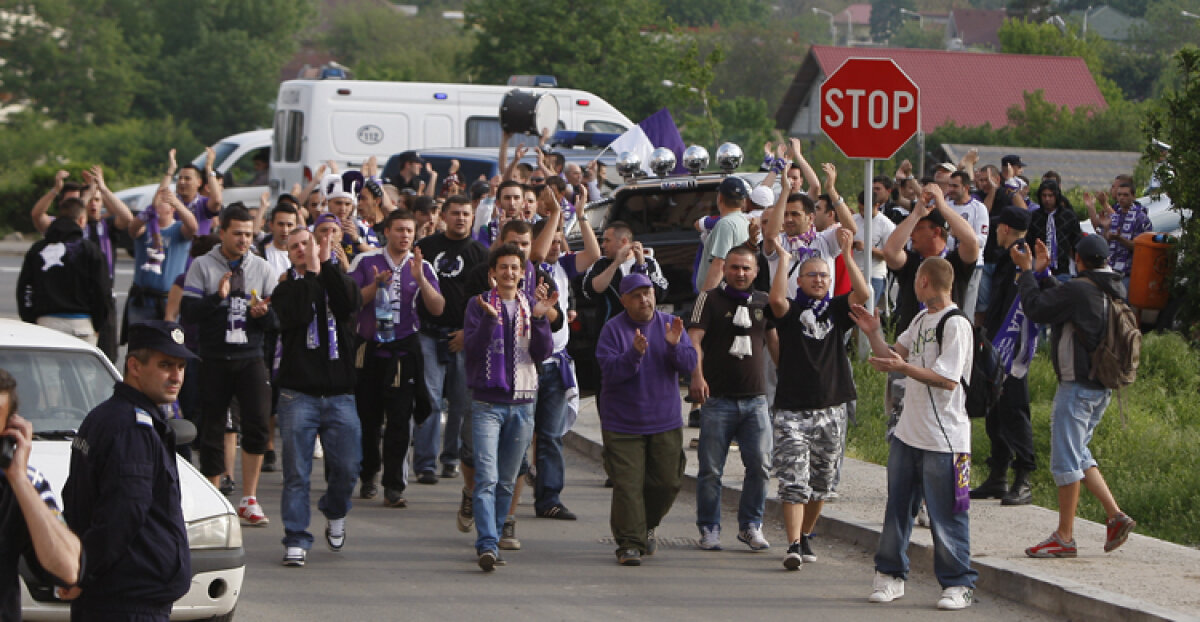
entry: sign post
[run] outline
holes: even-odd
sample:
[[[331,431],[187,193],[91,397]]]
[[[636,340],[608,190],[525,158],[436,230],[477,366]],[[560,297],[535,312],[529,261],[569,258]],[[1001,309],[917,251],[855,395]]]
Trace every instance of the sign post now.
[[[890,159],[920,128],[920,103],[919,88],[891,58],[849,58],[825,80],[820,89],[820,127],[847,157],[864,160],[864,205],[860,206],[863,225],[863,260],[861,269],[868,283],[874,261],[872,252],[873,160]],[[860,335],[859,346],[860,356],[866,356],[870,350],[865,336]],[[866,308],[874,313],[875,296],[870,296]]]

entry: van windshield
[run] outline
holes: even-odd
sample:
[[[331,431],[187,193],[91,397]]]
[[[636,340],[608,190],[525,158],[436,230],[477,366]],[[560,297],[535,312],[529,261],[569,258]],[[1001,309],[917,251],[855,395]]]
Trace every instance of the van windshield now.
[[[222,165],[225,161],[238,147],[237,143],[227,141],[223,141],[214,146],[215,158],[213,165],[213,170],[221,170]],[[205,163],[205,153],[201,152],[191,163],[203,171]]]

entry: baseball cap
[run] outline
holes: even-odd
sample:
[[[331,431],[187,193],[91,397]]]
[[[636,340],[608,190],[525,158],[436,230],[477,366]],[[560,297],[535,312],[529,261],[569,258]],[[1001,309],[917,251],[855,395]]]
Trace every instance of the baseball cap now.
[[[775,194],[772,189],[763,185],[758,185],[749,195],[750,201],[758,207],[763,208],[768,208],[775,203]]]
[[[628,293],[636,289],[644,287],[651,287],[652,283],[646,275],[638,273],[632,273],[625,276],[621,281],[619,289],[619,293],[623,296]]]
[[[1026,165],[1023,161],[1022,163],[1020,156],[1011,154],[1003,157],[1001,161],[1001,166],[1008,164],[1019,167],[1025,167]]]
[[[314,230],[324,223],[332,222],[340,228],[342,224],[336,215],[326,212],[319,215],[314,222],[313,227]]]
[[[420,164],[424,164],[424,160],[413,150],[402,152],[399,156],[399,165],[404,165],[410,162],[416,162]]]
[[[1027,231],[1031,221],[1031,215],[1029,210],[1010,205],[1003,208],[996,217],[997,224],[1004,224],[1017,231]]]
[[[482,198],[487,195],[490,190],[490,187],[487,181],[481,180],[477,180],[470,185],[469,192],[469,196],[471,200],[477,200]]]
[[[956,172],[958,170],[956,166],[949,162],[943,162],[938,164],[938,168],[946,171],[952,173]]]
[[[1103,260],[1107,260],[1109,253],[1109,243],[1098,235],[1087,235],[1080,240],[1075,249],[1077,254],[1084,259],[1094,263]]]
[[[928,215],[920,219],[922,221],[926,221],[937,227],[947,228],[947,224],[943,215],[935,208],[930,211]]]
[[[138,350],[149,350],[156,351],[171,357],[186,359],[198,359],[184,344],[185,339],[183,329],[178,323],[158,320],[130,324],[128,328],[128,350],[132,352]]]
[[[733,176],[729,176],[722,181],[718,188],[719,194],[729,199],[739,200],[747,198],[750,193],[748,186],[744,180],[739,177]]]

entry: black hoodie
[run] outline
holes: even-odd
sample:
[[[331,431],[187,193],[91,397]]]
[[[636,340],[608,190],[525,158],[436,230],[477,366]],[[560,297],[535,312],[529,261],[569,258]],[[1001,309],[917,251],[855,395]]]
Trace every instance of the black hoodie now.
[[[98,329],[106,323],[111,287],[106,260],[100,249],[94,242],[84,239],[82,230],[77,223],[64,218],[58,218],[53,221],[42,240],[35,243],[26,254],[17,283],[17,292],[19,315],[23,321],[34,323],[40,316],[74,314],[90,316],[93,326]]]
[[[1034,322],[1052,325],[1051,336],[1051,352],[1053,365],[1060,382],[1075,382],[1094,389],[1103,388],[1101,384],[1090,379],[1091,367],[1091,356],[1107,327],[1108,317],[1105,296],[1126,297],[1126,291],[1122,281],[1123,275],[1106,268],[1102,270],[1088,270],[1066,283],[1060,283],[1054,276],[1036,280],[1032,272],[1021,272],[1017,280],[1024,312]]]

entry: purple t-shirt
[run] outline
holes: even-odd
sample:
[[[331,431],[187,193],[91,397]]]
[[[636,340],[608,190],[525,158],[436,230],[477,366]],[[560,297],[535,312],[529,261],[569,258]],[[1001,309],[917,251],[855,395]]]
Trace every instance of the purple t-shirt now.
[[[210,235],[212,228],[212,224],[215,217],[210,213],[209,206],[209,197],[198,194],[191,202],[186,204],[197,220],[197,228],[196,237]],[[179,197],[180,201],[183,201],[182,197]]]
[[[412,253],[408,253],[399,265],[394,265],[385,248],[370,251],[357,256],[351,265],[350,275],[361,289],[374,282],[376,270],[380,273],[393,270],[393,277],[389,285],[393,302],[395,339],[400,340],[418,331],[420,324],[417,308],[419,297],[419,285],[411,272]],[[358,312],[357,333],[365,339],[372,341],[375,337],[375,300],[363,300],[363,308]],[[440,293],[440,289],[436,274],[431,264],[427,261],[423,261],[423,268],[426,280]]]
[[[1112,217],[1110,231],[1119,233],[1120,237],[1131,241],[1141,234],[1152,229],[1152,224],[1145,207],[1136,202],[1126,211],[1122,211],[1118,208]],[[1109,240],[1109,247],[1110,251],[1109,262],[1114,271],[1127,275],[1131,274],[1133,251],[1115,240]]]

